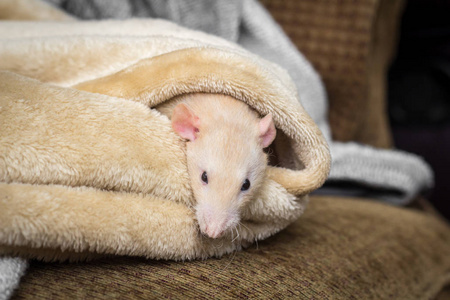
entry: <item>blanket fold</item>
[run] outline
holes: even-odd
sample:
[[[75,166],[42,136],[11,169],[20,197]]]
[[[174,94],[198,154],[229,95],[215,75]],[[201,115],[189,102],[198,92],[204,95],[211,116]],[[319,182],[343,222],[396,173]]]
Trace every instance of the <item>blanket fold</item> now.
[[[112,75],[76,85],[77,89],[130,99],[140,102],[152,107],[166,100],[184,93],[188,92],[200,92],[226,94],[243,101],[264,115],[272,112],[276,127],[281,128],[289,138],[295,157],[302,163],[303,170],[294,172],[276,167],[270,167],[268,173],[270,178],[278,182],[292,194],[304,195],[318,188],[325,181],[322,165],[327,159],[328,152],[320,131],[296,100],[294,90],[285,89],[278,89],[282,82],[258,80],[258,78],[270,78],[271,74],[257,65],[247,63],[248,58],[221,50],[209,49],[190,48],[176,51],[143,61]],[[288,166],[297,169],[301,166]],[[280,101],[280,99],[288,99],[291,101]],[[152,76],[152,82],[147,81]],[[282,123],[289,123],[288,127]]]
[[[161,259],[192,259],[223,255],[278,232],[301,215],[307,202],[307,194],[325,182],[330,166],[330,156],[325,138],[298,101],[295,85],[283,69],[248,52],[233,44],[202,33],[185,29],[162,20],[131,20],[96,22],[8,22],[0,27],[0,69],[0,193],[0,249],[3,253],[47,260],[79,260],[102,255],[135,255]],[[157,106],[179,95],[194,92],[226,94],[246,103],[262,115],[271,112],[279,133],[271,153],[279,164],[268,168],[265,183],[253,201],[242,213],[242,225],[219,239],[208,239],[199,233],[193,210],[195,203],[190,187],[185,155],[185,143],[172,131],[169,119],[157,111]],[[124,27],[134,35],[126,35]]]
[[[326,138],[332,153],[333,161],[332,170],[329,176],[330,184],[321,189],[321,193],[329,194],[354,195],[354,188],[361,189],[359,195],[377,199],[397,205],[407,205],[420,193],[433,187],[433,172],[426,162],[412,154],[398,151],[377,149],[363,145],[333,141],[327,118],[327,95],[319,75],[308,60],[302,55],[258,0],[163,0],[44,0],[81,19],[123,19],[135,17],[147,17],[167,19],[187,28],[198,30],[219,36],[227,40],[238,44],[247,50],[279,65],[286,69],[296,85],[302,105],[318,126]],[[43,19],[56,12],[53,8],[46,13],[35,13],[33,19]],[[132,30],[124,24],[121,34],[140,35],[139,31]],[[96,35],[102,35],[109,30],[96,31]],[[37,0],[19,0],[23,2],[33,2]],[[12,3],[14,0],[3,0],[3,2]],[[62,19],[60,15],[52,19]],[[386,191],[386,181],[390,187]],[[52,35],[46,28],[47,35]],[[70,28],[66,28],[67,32],[71,32]],[[16,18],[23,18],[20,14]],[[73,19],[66,15],[66,19]],[[289,147],[283,150],[289,151]],[[341,186],[337,189],[332,187]]]

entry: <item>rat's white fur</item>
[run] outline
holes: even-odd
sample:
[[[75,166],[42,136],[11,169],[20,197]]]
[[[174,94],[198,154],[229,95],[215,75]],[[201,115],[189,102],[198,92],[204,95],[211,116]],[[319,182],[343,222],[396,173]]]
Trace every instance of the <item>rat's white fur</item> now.
[[[196,201],[196,215],[201,231],[208,236],[214,238],[222,236],[224,232],[235,227],[239,224],[241,213],[259,189],[264,180],[267,163],[267,155],[262,151],[275,139],[276,131],[270,115],[261,120],[257,113],[244,103],[229,96],[216,94],[202,94],[198,93],[181,96],[171,104],[160,107],[160,111],[172,118],[172,125],[175,131],[183,137],[188,139],[187,146],[187,163],[191,181],[191,185]],[[240,190],[246,178],[250,181],[250,188],[244,192]],[[203,172],[207,173],[208,183],[204,183],[201,178]],[[177,106],[171,111],[176,103]]]

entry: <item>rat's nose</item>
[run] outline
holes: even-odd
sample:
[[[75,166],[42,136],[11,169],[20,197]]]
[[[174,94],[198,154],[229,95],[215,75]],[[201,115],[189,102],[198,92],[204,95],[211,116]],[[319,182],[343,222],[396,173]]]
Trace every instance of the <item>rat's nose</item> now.
[[[224,227],[219,225],[213,224],[208,224],[207,226],[206,224],[205,232],[208,237],[213,238],[218,238],[222,236],[224,232],[223,228]]]
[[[211,206],[211,205],[207,203],[196,206],[196,214],[200,230],[204,234],[211,238],[218,238],[224,235],[227,230],[235,225],[239,223],[239,215],[235,212],[229,209],[217,208]]]
[[[211,218],[206,218],[206,219],[204,223],[204,227],[203,229],[200,225],[200,230],[205,234],[211,238],[215,239],[221,237],[225,231],[226,227],[227,220],[219,220]]]
[[[229,222],[229,217],[222,213],[216,213],[211,209],[207,207],[203,207],[197,210],[197,216],[199,223],[201,232],[211,238],[218,238],[222,236],[226,230]]]

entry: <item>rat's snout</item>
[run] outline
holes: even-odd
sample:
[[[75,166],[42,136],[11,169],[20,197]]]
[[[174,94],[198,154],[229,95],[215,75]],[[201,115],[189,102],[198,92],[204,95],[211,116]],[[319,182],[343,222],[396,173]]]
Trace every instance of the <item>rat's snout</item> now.
[[[197,207],[197,217],[199,224],[201,232],[211,238],[218,238],[222,236],[232,225],[237,224],[238,220],[237,215],[232,214],[228,212],[218,212],[214,211],[211,207],[205,205]]]
[[[211,238],[218,238],[222,236],[224,232],[222,224],[211,222],[212,223],[207,223],[204,230],[204,233]]]

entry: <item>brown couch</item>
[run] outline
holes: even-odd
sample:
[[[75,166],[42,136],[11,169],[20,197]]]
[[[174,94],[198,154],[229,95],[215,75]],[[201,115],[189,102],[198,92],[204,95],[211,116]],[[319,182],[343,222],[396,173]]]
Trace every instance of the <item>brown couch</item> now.
[[[217,259],[187,262],[157,261],[126,257],[112,257],[85,263],[50,263],[32,262],[14,298],[75,299],[112,298],[123,299],[198,298],[239,298],[350,299],[449,299],[450,284],[450,227],[422,200],[415,201],[414,208],[398,208],[366,199],[355,199],[325,196],[312,196],[310,204],[303,216],[284,231],[243,251]],[[403,2],[398,0],[333,1],[323,0],[264,0],[263,2],[298,47],[313,63],[325,82],[330,102],[330,120],[334,139],[342,141],[356,141],[386,148],[392,146],[385,110],[385,90],[386,69],[395,50],[396,33]]]

